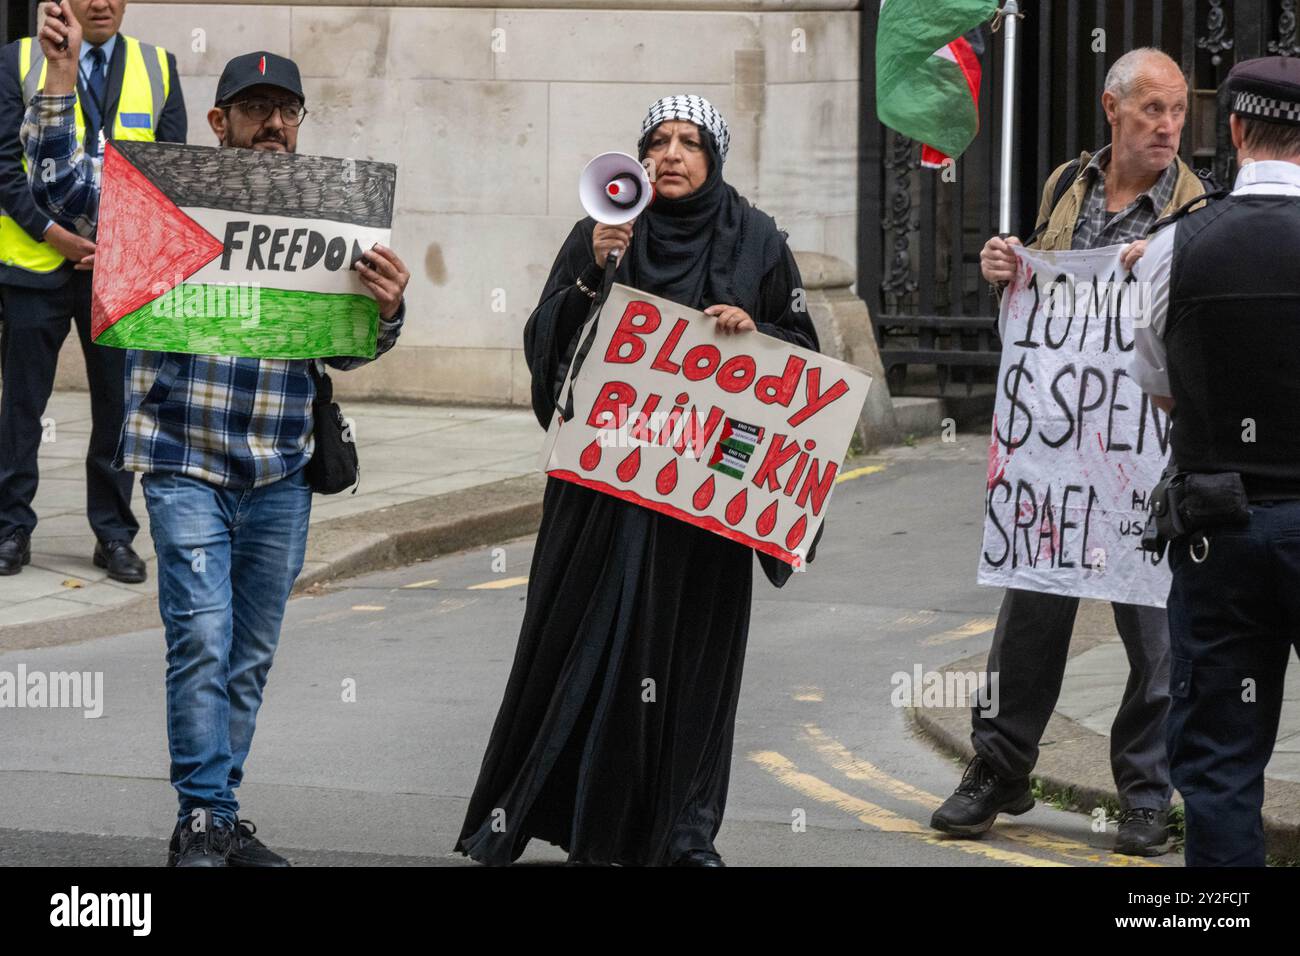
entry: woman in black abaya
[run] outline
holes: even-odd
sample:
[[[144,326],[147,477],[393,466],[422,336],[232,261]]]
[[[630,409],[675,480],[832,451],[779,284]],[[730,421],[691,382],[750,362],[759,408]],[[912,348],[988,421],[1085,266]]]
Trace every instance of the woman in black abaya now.
[[[722,822],[751,604],[753,550],[690,524],[553,477],[548,481],[515,659],[456,849],[486,864],[515,861],[534,836],[567,849],[571,863],[722,866],[713,842]],[[656,198],[632,226],[608,227],[587,218],[576,225],[559,253],[542,296],[524,331],[535,412],[544,429],[549,424],[571,347],[600,285],[605,255],[625,250],[615,280],[714,315],[724,333],[745,334],[757,330],[813,350],[819,345],[806,311],[795,309],[801,278],[783,233],[721,178],[730,138],[725,122],[706,99],[676,95],[656,102],[643,124],[639,150],[656,175]],[[759,560],[772,584],[783,586],[792,569],[762,554]]]

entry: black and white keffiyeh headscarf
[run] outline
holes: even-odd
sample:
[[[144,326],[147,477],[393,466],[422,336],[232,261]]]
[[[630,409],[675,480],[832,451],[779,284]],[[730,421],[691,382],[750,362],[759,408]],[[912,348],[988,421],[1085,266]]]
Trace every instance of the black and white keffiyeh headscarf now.
[[[652,130],[665,121],[674,120],[690,121],[712,135],[720,160],[725,163],[729,147],[729,129],[720,112],[705,98],[691,93],[664,97],[652,104],[642,125],[638,146],[642,151],[647,137]]]
[[[665,97],[651,106],[638,143],[638,159],[645,160],[650,133],[663,122],[676,119],[691,122],[700,128],[710,167],[705,181],[689,194],[672,198],[657,194],[643,213],[637,218],[624,280],[637,288],[700,310],[718,304],[737,305],[752,315],[758,314],[761,280],[780,260],[785,240],[771,217],[753,207],[723,178],[722,168],[730,138],[726,121],[712,104],[695,94]]]

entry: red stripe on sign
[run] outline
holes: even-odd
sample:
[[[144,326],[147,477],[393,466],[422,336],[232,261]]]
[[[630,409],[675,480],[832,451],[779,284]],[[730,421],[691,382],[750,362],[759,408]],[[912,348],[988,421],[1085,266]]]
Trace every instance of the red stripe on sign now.
[[[644,498],[632,491],[615,487],[600,481],[582,477],[570,471],[559,469],[548,471],[549,475],[620,499],[681,520],[767,554],[795,567],[803,562],[804,558],[771,542],[761,540],[728,527],[715,518],[690,514],[669,504]]]

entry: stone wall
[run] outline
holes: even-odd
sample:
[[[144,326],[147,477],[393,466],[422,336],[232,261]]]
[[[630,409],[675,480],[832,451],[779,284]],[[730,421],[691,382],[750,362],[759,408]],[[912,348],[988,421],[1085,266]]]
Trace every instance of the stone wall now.
[[[515,0],[508,8],[474,0],[379,3],[198,3],[131,0],[123,30],[176,53],[189,109],[191,143],[215,144],[206,119],[221,68],[233,55],[261,48],[293,57],[303,70],[309,112],[298,146],[304,152],[397,162],[399,174],[393,245],[412,269],[408,318],[400,346],[380,363],[336,378],[339,394],[383,399],[527,404],[529,388],[520,335],[564,237],[582,213],[576,194],[577,175],[589,157],[610,148],[633,151],[645,108],[660,95],[691,90],[707,97],[725,114],[733,133],[726,178],[789,231],[792,247],[855,262],[858,17],[856,0],[661,0],[647,3]],[[80,356],[66,353],[59,383],[75,387],[81,382]]]

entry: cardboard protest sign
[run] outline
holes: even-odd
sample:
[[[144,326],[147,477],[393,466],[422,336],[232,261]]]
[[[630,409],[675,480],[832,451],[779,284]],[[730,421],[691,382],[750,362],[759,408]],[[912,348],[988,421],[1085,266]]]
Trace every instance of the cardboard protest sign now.
[[[1129,376],[1135,322],[1145,314],[1146,292],[1119,263],[1121,245],[1094,250],[1053,253],[1015,249],[1021,261],[1017,279],[1004,294],[1000,319],[1002,351],[988,464],[985,528],[978,583],[1164,608],[1171,581],[1167,566],[1140,547],[1149,493],[1158,481],[1169,452],[1170,422]]]
[[[615,283],[598,316],[581,333],[591,344],[578,372],[571,370],[543,450],[542,468],[550,474],[691,523],[799,567],[826,514],[831,492],[870,385],[870,376],[853,366],[757,332],[725,335],[717,331],[714,317]],[[564,421],[561,411],[572,398],[572,415]]]
[[[379,309],[351,264],[376,242],[389,244],[396,170],[391,164],[240,149],[137,142],[113,142],[105,150],[93,290],[92,335],[96,343],[123,348],[267,358],[306,358],[347,355],[374,357]]]

